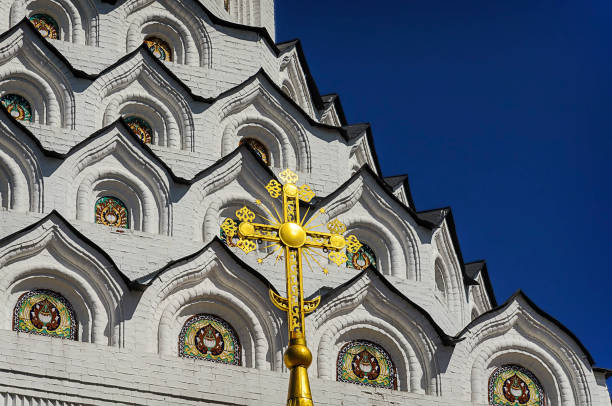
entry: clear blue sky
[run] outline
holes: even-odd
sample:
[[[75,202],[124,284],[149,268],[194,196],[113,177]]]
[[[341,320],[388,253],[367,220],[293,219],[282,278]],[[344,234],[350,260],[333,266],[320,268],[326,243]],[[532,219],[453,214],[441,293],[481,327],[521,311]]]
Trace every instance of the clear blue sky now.
[[[461,246],[466,261],[486,259],[499,303],[520,288],[544,310],[562,322],[582,340],[600,367],[612,368],[610,299],[612,295],[612,237],[612,166],[609,159],[612,152],[612,3],[608,0],[418,0],[367,1],[363,0],[298,1],[277,0],[277,40],[301,38],[312,73],[322,94],[339,92],[349,123],[372,122],[376,147],[385,176],[408,173],[418,211],[450,205],[453,209]]]

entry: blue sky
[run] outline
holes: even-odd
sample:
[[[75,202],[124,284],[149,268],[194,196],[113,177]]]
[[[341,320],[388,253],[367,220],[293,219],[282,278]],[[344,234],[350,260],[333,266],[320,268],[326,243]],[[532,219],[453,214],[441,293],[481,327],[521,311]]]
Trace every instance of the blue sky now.
[[[611,291],[612,167],[610,163],[612,127],[612,3],[608,0],[496,0],[398,0],[390,1],[340,0],[320,2],[277,0],[277,40],[301,38],[312,73],[322,94],[339,92],[349,123],[372,122],[376,147],[385,176],[408,173],[418,211],[450,205],[453,209],[461,246],[466,261],[486,259],[499,303],[520,288],[543,309],[571,329],[590,350],[598,366],[612,368],[612,318],[609,311]]]

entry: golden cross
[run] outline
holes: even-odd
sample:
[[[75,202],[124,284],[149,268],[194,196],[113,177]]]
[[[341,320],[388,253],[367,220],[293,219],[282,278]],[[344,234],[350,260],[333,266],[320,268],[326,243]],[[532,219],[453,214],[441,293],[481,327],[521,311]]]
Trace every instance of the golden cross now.
[[[276,247],[277,261],[284,254],[285,261],[287,298],[283,297],[270,290],[270,297],[274,305],[288,314],[289,346],[284,355],[285,365],[291,370],[287,406],[313,405],[307,371],[313,356],[306,345],[305,334],[305,315],[314,311],[320,303],[320,297],[309,301],[304,300],[303,281],[303,259],[311,266],[312,262],[322,267],[326,274],[328,270],[317,260],[316,255],[330,260],[339,266],[345,264],[348,258],[342,250],[346,249],[355,254],[362,246],[355,236],[343,237],[347,227],[336,219],[326,224],[328,232],[313,231],[321,225],[308,227],[318,215],[324,213],[323,208],[306,222],[308,209],[304,216],[300,216],[300,201],[308,203],[314,198],[315,194],[307,184],[297,187],[298,175],[286,168],[279,176],[284,185],[272,179],[265,188],[273,199],[282,198],[282,215],[274,208],[276,216],[257,199],[256,203],[265,211],[266,215],[257,215],[246,206],[236,212],[236,216],[240,221],[239,225],[231,219],[226,219],[221,226],[226,235],[231,238],[237,234],[240,240],[235,244],[247,254],[257,249],[256,241],[266,241],[271,243],[268,247]],[[267,224],[253,222],[257,216],[265,220]],[[321,249],[329,254],[326,257],[312,249]]]

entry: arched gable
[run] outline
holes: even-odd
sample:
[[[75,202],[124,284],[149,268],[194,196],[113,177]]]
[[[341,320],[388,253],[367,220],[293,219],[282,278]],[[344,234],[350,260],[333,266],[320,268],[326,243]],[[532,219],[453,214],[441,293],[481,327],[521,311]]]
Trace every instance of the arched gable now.
[[[312,97],[309,91],[307,80],[300,64],[297,50],[294,46],[281,55],[280,61],[280,77],[283,84],[281,88],[285,89],[285,85],[289,90],[288,95],[306,112],[313,117],[316,117],[315,108],[312,102]]]
[[[221,96],[211,107],[211,111],[219,112],[219,123],[217,129],[219,144],[213,145],[222,157],[235,149],[241,138],[253,133],[270,151],[272,166],[279,168],[294,168],[299,171],[310,172],[311,168],[311,155],[307,132],[301,123],[289,113],[283,99],[285,96],[278,97],[280,92],[258,74],[241,86]]]
[[[70,81],[66,74],[67,69],[62,69],[66,64],[55,55],[44,51],[47,45],[40,35],[27,20],[23,20],[17,26],[0,36],[0,94],[15,93],[26,98],[32,104],[34,121],[40,124],[70,128],[75,128],[75,98]]]
[[[315,372],[320,378],[334,379],[337,354],[344,344],[353,340],[368,340],[381,345],[390,355],[397,369],[399,389],[419,393],[440,394],[440,375],[442,371],[440,363],[440,359],[445,357],[445,347],[453,344],[452,339],[439,328],[426,312],[393,289],[378,272],[371,268],[324,296],[318,309],[309,317],[307,326],[311,345],[316,349]]]
[[[1,199],[0,206],[10,210],[39,212],[43,211],[43,199],[44,181],[40,163],[42,158],[38,146],[24,133],[23,128],[12,119],[4,109],[0,109],[0,193]]]
[[[482,314],[497,307],[497,302],[489,276],[486,262],[483,260],[467,263],[465,265],[467,276],[479,284],[468,287],[468,301],[471,305],[471,317],[470,321]]]
[[[158,7],[150,7],[154,0],[136,0],[124,6],[125,18],[129,25],[126,35],[126,51],[130,52],[138,47],[146,36],[150,35],[159,36],[170,43],[176,51],[178,58],[175,62],[206,67],[212,67],[212,46],[210,36],[203,19],[193,14],[193,6],[186,0],[157,0]]]
[[[433,240],[436,251],[436,260],[431,274],[435,283],[437,272],[443,277],[445,289],[446,304],[448,311],[452,312],[459,328],[470,320],[467,311],[467,287],[465,286],[460,264],[453,246],[447,223],[445,219],[439,229],[435,231]]]
[[[320,122],[329,125],[339,127],[347,124],[347,123],[343,108],[338,94],[333,93],[321,96],[321,99],[323,103],[323,108],[320,112]]]
[[[531,371],[541,383],[551,405],[594,405],[595,394],[591,393],[596,384],[591,365],[593,360],[582,344],[564,327],[557,321],[539,309],[520,290],[503,305],[482,315],[470,323],[458,337],[463,340],[457,345],[450,363],[447,386],[464,386],[470,388],[472,402],[487,403],[487,384],[490,374],[496,369],[506,364],[518,365]]]
[[[228,217],[233,217],[235,210],[254,200],[252,196],[257,196],[270,208],[279,203],[261,192],[274,175],[255,155],[249,146],[243,144],[210,168],[195,177],[189,191],[184,198],[182,207],[185,209],[195,207],[199,208],[194,212],[181,214],[190,217],[199,228],[190,231],[196,240],[202,240],[207,243],[219,234],[219,228],[224,219]]]
[[[390,275],[405,279],[421,280],[420,246],[424,237],[417,222],[409,215],[400,215],[404,208],[388,196],[388,192],[377,182],[374,175],[366,170],[361,170],[334,193],[324,199],[318,205],[326,209],[327,218],[340,218],[347,226],[348,231],[365,241],[375,252],[380,264],[378,268],[383,274]]]
[[[215,239],[199,252],[175,262],[162,270],[150,283],[143,295],[134,316],[134,320],[139,320],[138,335],[130,336],[130,340],[142,345],[146,351],[169,355],[176,353],[177,341],[182,325],[192,315],[201,313],[212,314],[227,321],[236,331],[242,345],[244,366],[264,370],[280,371],[282,367],[282,346],[283,340],[282,313],[275,308],[268,299],[268,288],[270,284],[252,270],[239,261],[223,244],[219,239]]]
[[[98,42],[99,17],[96,6],[92,0],[85,0],[76,2],[67,0],[3,0],[0,3],[4,10],[11,10],[6,15],[8,18],[8,27],[16,25],[24,18],[27,18],[36,13],[42,13],[50,15],[58,24],[60,32],[60,40],[79,44],[97,46]]]
[[[65,179],[70,183],[61,185],[62,190],[66,190],[63,203],[57,202],[56,207],[66,207],[70,216],[86,221],[94,221],[94,203],[102,196],[112,196],[118,198],[127,205],[131,212],[132,228],[143,231],[170,235],[172,231],[172,221],[171,174],[146,152],[142,144],[123,123],[119,122],[108,127],[71,150],[62,163],[54,179]]]
[[[53,212],[38,222],[18,232],[0,240],[0,303],[3,309],[12,309],[22,294],[35,289],[49,289],[60,294],[70,302],[77,315],[80,340],[99,344],[116,345],[123,345],[123,330],[124,310],[122,306],[123,297],[127,292],[127,279],[122,275],[109,257],[66,222],[57,212]],[[4,329],[11,329],[11,319],[7,317],[0,320]]]
[[[153,129],[161,135],[159,139],[159,146],[193,151],[195,127],[193,109],[202,109],[204,106],[197,106],[191,95],[177,79],[165,69],[150,53],[145,47],[141,47],[127,59],[101,74],[92,85],[93,94],[100,95],[99,106],[96,116],[99,126],[108,125],[123,115],[141,114],[142,118],[152,123],[158,123],[159,127]],[[154,112],[154,116],[149,117],[147,112]]]
[[[380,176],[381,172],[377,159],[372,138],[372,132],[369,124],[353,124],[355,125],[344,126],[343,129],[346,133],[349,141],[348,144],[350,151],[349,159],[347,160],[349,172],[351,175],[357,173],[362,167],[366,165]]]

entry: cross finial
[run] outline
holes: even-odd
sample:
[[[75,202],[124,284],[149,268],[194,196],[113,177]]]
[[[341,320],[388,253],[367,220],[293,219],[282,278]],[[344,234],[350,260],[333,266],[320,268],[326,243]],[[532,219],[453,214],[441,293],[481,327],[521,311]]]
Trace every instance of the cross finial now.
[[[306,345],[304,319],[305,315],[314,311],[320,303],[320,297],[310,301],[304,300],[303,283],[303,259],[310,267],[314,264],[319,265],[327,275],[327,267],[322,265],[316,257],[328,259],[340,266],[348,261],[344,248],[355,254],[362,246],[355,236],[344,237],[347,227],[336,218],[326,224],[328,232],[314,231],[318,226],[308,226],[325,210],[321,209],[306,221],[308,210],[304,216],[300,216],[300,202],[310,203],[316,195],[308,185],[297,186],[299,176],[288,168],[278,175],[283,184],[273,178],[265,187],[271,197],[275,199],[282,198],[282,215],[274,209],[276,216],[257,199],[256,204],[262,208],[264,215],[257,214],[245,206],[235,212],[240,223],[236,224],[232,219],[226,219],[221,226],[226,235],[231,238],[238,235],[239,239],[236,245],[247,254],[257,249],[256,241],[265,241],[270,243],[269,247],[276,247],[273,253],[278,252],[277,260],[284,254],[285,262],[287,297],[282,297],[270,289],[270,298],[274,305],[288,314],[288,322],[290,345],[285,354],[285,363],[291,371],[290,386],[287,405],[312,405],[312,400],[307,373],[312,357]],[[267,224],[254,222],[259,215]],[[322,250],[329,255],[326,257],[318,250]]]

